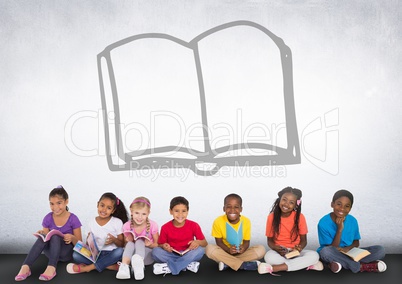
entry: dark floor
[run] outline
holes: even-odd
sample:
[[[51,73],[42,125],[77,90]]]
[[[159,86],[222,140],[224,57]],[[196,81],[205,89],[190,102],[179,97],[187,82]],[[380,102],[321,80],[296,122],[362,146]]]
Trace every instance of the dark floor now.
[[[255,284],[260,283],[321,283],[329,284],[332,283],[343,284],[354,283],[365,283],[363,284],[376,283],[386,284],[389,283],[398,283],[402,277],[402,254],[396,254],[392,255],[387,255],[384,260],[388,266],[387,271],[380,273],[372,273],[364,272],[355,274],[347,270],[341,270],[337,275],[326,269],[319,271],[305,271],[284,272],[278,273],[282,276],[274,276],[267,274],[261,275],[256,271],[246,271],[240,270],[236,272],[231,270],[219,271],[216,263],[205,257],[202,260],[198,273],[195,274],[189,271],[185,271],[176,276],[170,274],[164,275],[154,275],[152,271],[152,266],[147,266],[145,272],[145,278],[141,281],[144,283],[164,283],[168,284],[173,283],[177,284],[184,283],[206,283],[210,281],[222,283],[240,284],[251,283]],[[96,271],[86,273],[71,275],[66,272],[66,263],[59,263],[57,271],[57,276],[50,282],[57,283],[66,283],[70,284],[89,283],[125,283],[135,281],[133,277],[129,280],[119,280],[115,278],[116,271],[104,271],[100,273]],[[21,254],[6,254],[0,255],[0,278],[2,283],[15,283],[14,277],[18,272],[25,255]],[[24,283],[41,283],[38,279],[40,273],[44,271],[47,261],[46,257],[42,255],[37,261],[32,269],[32,275],[25,280]]]

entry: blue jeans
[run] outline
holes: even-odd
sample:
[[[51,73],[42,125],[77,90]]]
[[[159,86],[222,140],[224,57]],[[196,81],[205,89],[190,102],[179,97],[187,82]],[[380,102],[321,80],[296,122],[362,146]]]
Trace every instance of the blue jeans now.
[[[320,257],[323,262],[327,264],[331,262],[337,262],[341,264],[343,268],[351,270],[354,274],[360,271],[360,263],[367,263],[383,259],[385,256],[385,250],[382,246],[376,245],[375,246],[363,247],[361,248],[368,250],[371,254],[363,258],[358,263],[349,257],[338,251],[336,247],[331,246],[327,246],[323,248],[319,253]]]
[[[59,260],[64,262],[72,260],[73,248],[73,244],[66,244],[63,239],[59,236],[54,236],[47,242],[43,242],[42,239],[38,238],[31,248],[28,254],[23,263],[23,264],[27,265],[31,268],[36,259],[40,256],[42,252],[49,258],[48,265],[56,268]]]
[[[182,256],[178,255],[174,253],[165,251],[163,248],[157,247],[152,250],[152,255],[155,261],[161,263],[166,263],[171,271],[172,275],[177,275],[184,269],[188,266],[188,264],[194,261],[200,261],[205,253],[205,248],[200,246],[197,249],[191,250]]]
[[[122,256],[123,252],[123,248],[119,247],[111,251],[102,251],[94,264],[97,270],[97,271],[101,272],[109,266],[115,264],[119,261],[121,261]],[[88,259],[77,252],[75,250],[73,253],[73,258],[75,263],[88,265],[94,263]]]

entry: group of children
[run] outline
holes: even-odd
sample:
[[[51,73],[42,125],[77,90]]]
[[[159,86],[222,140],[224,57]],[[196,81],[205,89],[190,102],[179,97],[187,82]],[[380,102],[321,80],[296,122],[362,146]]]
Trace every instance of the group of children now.
[[[115,194],[108,192],[102,195],[97,204],[98,216],[90,220],[88,225],[89,233],[95,235],[95,241],[101,251],[95,262],[89,260],[73,249],[75,244],[82,241],[81,224],[79,218],[68,210],[68,194],[61,185],[49,193],[50,212],[43,219],[42,228],[39,233],[46,234],[53,229],[61,231],[65,237],[54,236],[46,243],[39,237],[30,250],[14,280],[19,281],[24,280],[31,275],[31,267],[42,252],[48,257],[48,264],[44,272],[39,276],[39,280],[48,281],[54,278],[58,261],[69,262],[66,267],[68,273],[75,274],[96,270],[100,272],[106,269],[117,271],[116,279],[130,279],[132,274],[137,281],[143,279],[145,266],[153,264],[153,274],[168,274],[177,275],[182,271],[188,270],[195,273],[199,270],[200,261],[204,255],[217,263],[220,271],[227,269],[238,270],[255,270],[262,274],[268,273],[274,275],[278,271],[313,270],[323,270],[325,265],[335,274],[343,268],[356,273],[360,271],[382,272],[386,270],[386,265],[382,260],[385,256],[385,249],[379,245],[364,248],[371,253],[357,262],[343,253],[354,247],[359,247],[360,234],[357,220],[349,213],[353,204],[353,194],[346,190],[340,190],[335,193],[331,203],[332,211],[319,219],[318,228],[319,247],[316,251],[306,249],[308,228],[305,216],[301,213],[302,203],[302,191],[296,188],[286,187],[280,191],[267,217],[266,232],[268,252],[262,244],[251,245],[251,220],[242,214],[242,198],[233,192],[224,198],[223,213],[213,221],[211,234],[216,244],[208,244],[199,224],[187,218],[189,213],[189,201],[181,196],[174,197],[170,202],[170,213],[173,218],[161,226],[160,231],[156,222],[150,219],[151,203],[148,198],[141,196],[134,199],[127,210],[124,204]],[[241,232],[240,238],[235,242],[229,231]],[[299,256],[287,259],[286,253],[297,250]]]

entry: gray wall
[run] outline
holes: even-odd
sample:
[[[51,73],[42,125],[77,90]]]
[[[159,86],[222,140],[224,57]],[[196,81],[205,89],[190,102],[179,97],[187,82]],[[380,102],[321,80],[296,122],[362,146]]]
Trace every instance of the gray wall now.
[[[318,245],[316,225],[321,216],[329,212],[332,195],[337,189],[346,188],[355,194],[355,202],[351,214],[358,218],[362,236],[361,245],[384,244],[388,253],[402,253],[400,216],[401,212],[401,110],[401,13],[398,1],[296,1],[197,1],[4,1],[0,2],[1,71],[0,138],[1,143],[0,186],[3,196],[0,200],[0,253],[26,253],[34,241],[32,233],[40,228],[43,216],[49,211],[48,192],[61,183],[70,195],[69,209],[79,216],[84,225],[84,233],[88,219],[96,216],[96,202],[103,192],[112,191],[128,205],[137,195],[147,196],[152,202],[151,218],[161,225],[170,219],[168,209],[170,198],[183,194],[190,202],[189,218],[199,222],[209,242],[213,218],[222,213],[223,197],[234,191],[244,197],[243,212],[253,222],[252,243],[267,243],[264,235],[266,217],[278,191],[288,185],[300,188],[303,192],[303,210],[309,225],[308,247],[315,249]],[[200,176],[187,169],[171,169],[111,172],[107,165],[96,56],[108,45],[130,36],[145,33],[164,33],[188,41],[205,31],[218,25],[237,20],[247,20],[260,24],[281,38],[292,49],[294,95],[298,132],[301,148],[301,164],[255,167],[226,167],[214,176]],[[191,105],[178,102],[176,106],[184,110]],[[244,98],[233,97],[231,103]],[[141,104],[141,96],[133,102]]]

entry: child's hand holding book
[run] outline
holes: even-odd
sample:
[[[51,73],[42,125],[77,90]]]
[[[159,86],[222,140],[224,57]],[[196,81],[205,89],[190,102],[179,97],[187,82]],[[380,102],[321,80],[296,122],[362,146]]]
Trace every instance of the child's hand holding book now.
[[[280,246],[280,250],[277,252],[282,256],[288,259],[295,257],[299,255],[300,255],[301,247],[300,245],[296,245],[292,250],[292,248],[288,248],[283,246]]]

